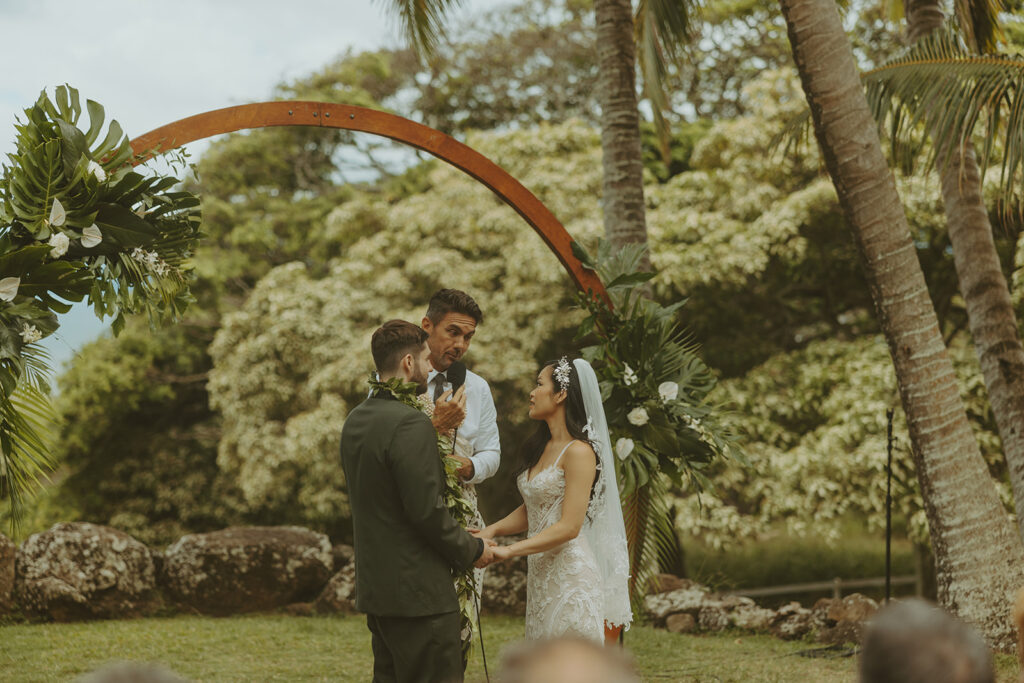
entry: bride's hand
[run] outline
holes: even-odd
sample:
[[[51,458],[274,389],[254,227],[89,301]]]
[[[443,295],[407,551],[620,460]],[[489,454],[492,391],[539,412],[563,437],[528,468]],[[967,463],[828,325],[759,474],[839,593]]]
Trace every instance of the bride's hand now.
[[[476,537],[484,539],[488,539],[493,540],[495,535],[493,531],[492,531],[487,528],[484,529],[468,528],[467,531]]]
[[[513,556],[509,546],[499,546],[492,547],[492,552],[494,561],[505,561],[511,559]]]

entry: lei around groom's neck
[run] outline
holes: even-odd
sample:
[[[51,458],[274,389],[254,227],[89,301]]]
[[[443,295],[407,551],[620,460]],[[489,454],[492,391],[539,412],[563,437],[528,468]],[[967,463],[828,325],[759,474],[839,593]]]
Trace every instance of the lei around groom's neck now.
[[[401,377],[396,376],[381,380],[375,374],[371,373],[368,382],[372,391],[371,397],[379,397],[383,393],[389,394],[401,402],[412,407],[419,409],[418,390],[417,383],[407,382]]]

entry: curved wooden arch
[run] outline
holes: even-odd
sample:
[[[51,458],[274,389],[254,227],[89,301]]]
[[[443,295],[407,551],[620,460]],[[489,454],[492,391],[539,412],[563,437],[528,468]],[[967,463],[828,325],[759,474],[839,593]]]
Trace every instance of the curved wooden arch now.
[[[158,128],[132,140],[131,144],[139,164],[159,153],[211,136],[247,129],[277,126],[313,126],[358,131],[389,138],[425,151],[461,170],[489,188],[523,217],[535,230],[561,262],[577,287],[584,293],[590,292],[607,300],[607,293],[595,272],[584,267],[571,251],[572,238],[550,211],[528,190],[512,176],[478,152],[435,129],[392,114],[356,106],[308,101],[275,101],[233,106],[188,117]]]

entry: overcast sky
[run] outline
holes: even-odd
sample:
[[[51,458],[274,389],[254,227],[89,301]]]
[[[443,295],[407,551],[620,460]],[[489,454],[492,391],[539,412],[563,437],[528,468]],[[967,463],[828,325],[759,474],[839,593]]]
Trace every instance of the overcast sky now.
[[[296,3],[273,0],[0,0],[0,25],[4,28],[0,49],[0,156],[13,151],[15,116],[34,102],[40,91],[66,82],[105,107],[108,117],[117,118],[130,138],[189,115],[231,105],[269,99],[275,84],[318,70],[349,48],[356,50],[401,45],[398,27],[381,0],[305,0]],[[56,337],[47,339],[56,367],[72,356],[72,351],[102,332],[103,326],[84,307],[63,316]],[[468,0],[465,11],[475,11],[497,3],[493,0]]]

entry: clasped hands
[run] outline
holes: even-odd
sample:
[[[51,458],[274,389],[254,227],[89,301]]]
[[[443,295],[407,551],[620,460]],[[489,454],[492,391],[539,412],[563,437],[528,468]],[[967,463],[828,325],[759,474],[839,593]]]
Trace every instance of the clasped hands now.
[[[484,535],[483,531],[476,529],[467,530],[474,536],[483,540],[484,544],[484,550],[480,556],[474,564],[475,568],[484,568],[496,562],[511,559],[512,553],[507,546],[500,546],[494,539]]]

